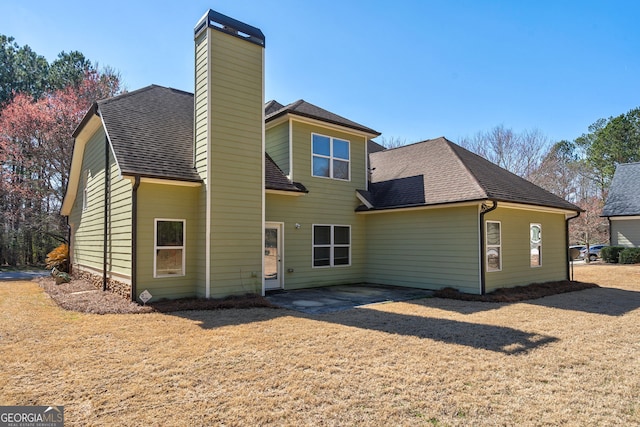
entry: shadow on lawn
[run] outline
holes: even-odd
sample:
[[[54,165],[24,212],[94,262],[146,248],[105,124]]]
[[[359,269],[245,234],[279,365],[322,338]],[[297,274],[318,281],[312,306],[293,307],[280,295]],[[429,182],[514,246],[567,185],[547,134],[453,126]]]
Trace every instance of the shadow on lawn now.
[[[637,292],[615,288],[600,287],[571,293],[561,294],[523,302],[528,304],[560,309],[587,312],[585,313],[602,314],[612,316],[622,316],[636,309],[640,308],[640,292]]]
[[[188,311],[168,313],[167,314],[198,322],[201,328],[212,329],[231,325],[265,321],[284,316],[295,317],[312,321],[324,322],[362,329],[415,337],[460,345],[512,355],[521,354],[557,341],[557,337],[530,333],[507,327],[472,323],[453,320],[385,312],[369,308],[361,307],[356,309],[319,315],[310,315],[283,309],[235,310],[230,318],[231,312],[203,311]]]
[[[470,314],[497,309],[512,304],[527,304],[559,309],[614,316],[621,316],[640,307],[640,292],[637,292],[615,288],[596,287],[592,288],[544,296],[537,298],[511,302],[490,302],[466,301],[444,298],[437,298],[421,300],[416,300],[415,303],[433,308],[456,312],[462,314]]]
[[[321,320],[342,325],[396,334],[405,335],[465,346],[507,354],[521,354],[559,340],[555,337],[525,332],[520,330],[507,327],[466,322],[454,320],[384,312],[366,308],[360,308],[349,313],[344,312],[337,315],[324,315]]]

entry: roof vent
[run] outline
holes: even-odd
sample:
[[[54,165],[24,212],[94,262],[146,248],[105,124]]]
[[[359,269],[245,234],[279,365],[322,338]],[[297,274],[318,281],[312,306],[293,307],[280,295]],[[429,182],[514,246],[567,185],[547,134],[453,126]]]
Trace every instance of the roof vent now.
[[[234,19],[217,12],[210,9],[201,19],[196,26],[194,30],[194,36],[197,37],[205,28],[209,28],[226,33],[258,45],[264,47],[265,45],[265,37],[261,30],[257,28]]]

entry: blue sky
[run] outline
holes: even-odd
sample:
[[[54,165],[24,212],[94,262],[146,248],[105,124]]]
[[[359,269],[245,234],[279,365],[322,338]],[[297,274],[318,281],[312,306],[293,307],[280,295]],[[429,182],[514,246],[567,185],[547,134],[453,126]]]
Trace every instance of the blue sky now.
[[[386,138],[397,138],[408,143],[444,135],[453,141],[502,125],[515,131],[538,129],[551,140],[574,139],[587,131],[593,121],[624,113],[640,104],[640,1],[525,1],[448,1],[282,0],[277,2],[232,0],[128,1],[114,0],[107,2],[76,1],[4,0],[0,1],[0,33],[14,37],[19,45],[28,45],[51,62],[60,51],[78,50],[95,63],[111,66],[120,72],[129,91],[154,83],[193,92],[193,26],[209,8],[262,29],[266,37],[266,98],[287,104],[300,98],[382,132]]]

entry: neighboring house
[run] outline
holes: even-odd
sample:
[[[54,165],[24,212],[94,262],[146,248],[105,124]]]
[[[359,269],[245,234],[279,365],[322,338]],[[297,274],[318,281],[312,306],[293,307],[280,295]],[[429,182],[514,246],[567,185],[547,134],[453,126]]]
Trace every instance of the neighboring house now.
[[[210,297],[363,282],[433,289],[452,287],[477,295],[501,287],[568,279],[567,224],[581,209],[443,138],[387,150],[370,140],[380,133],[302,100],[286,105],[273,101],[264,103],[264,36],[260,30],[210,10],[195,28],[196,81],[194,94],[158,86],[151,86],[95,103],[76,130],[69,185],[61,208],[71,227],[71,256],[74,271],[102,282],[103,287],[135,299],[146,289],[156,298]]]
[[[610,244],[613,246],[640,247],[640,163],[619,164],[616,169],[605,205],[603,209],[602,216],[609,220],[610,230]]]

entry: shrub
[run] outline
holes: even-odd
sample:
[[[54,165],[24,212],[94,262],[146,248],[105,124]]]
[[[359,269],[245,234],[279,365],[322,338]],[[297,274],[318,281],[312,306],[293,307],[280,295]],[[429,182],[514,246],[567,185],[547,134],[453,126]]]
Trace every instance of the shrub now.
[[[631,264],[640,263],[640,248],[626,248],[620,252],[620,264]]]
[[[63,243],[47,254],[46,260],[46,267],[49,269],[56,269],[63,272],[68,272],[69,262],[69,249],[68,245]]]
[[[603,260],[608,263],[619,263],[619,254],[626,248],[621,246],[606,246],[601,249],[600,255]]]

